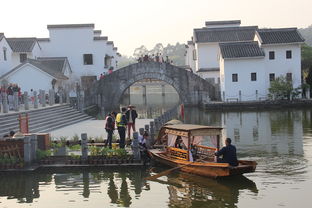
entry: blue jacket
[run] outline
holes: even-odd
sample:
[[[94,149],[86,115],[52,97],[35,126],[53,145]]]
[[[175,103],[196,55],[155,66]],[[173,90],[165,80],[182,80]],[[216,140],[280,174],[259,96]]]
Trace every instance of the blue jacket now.
[[[221,155],[223,156],[222,161],[223,162],[229,163],[232,166],[237,166],[238,164],[238,162],[236,154],[236,148],[235,146],[230,144],[230,145],[224,147],[215,154],[217,156],[221,156]]]

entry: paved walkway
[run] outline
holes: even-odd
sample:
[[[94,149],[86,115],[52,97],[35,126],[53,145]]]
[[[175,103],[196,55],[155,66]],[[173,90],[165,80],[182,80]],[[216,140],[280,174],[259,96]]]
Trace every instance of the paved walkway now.
[[[105,120],[87,120],[89,121],[84,121],[79,123],[64,127],[65,128],[58,129],[50,132],[51,137],[54,138],[66,137],[70,140],[74,135],[78,135],[80,137],[81,133],[87,133],[88,137],[92,137],[96,138],[97,137],[101,137],[106,140],[107,134],[104,128],[105,124]],[[136,122],[136,131],[140,128],[144,128],[145,125],[151,123],[149,122],[153,120],[151,119],[137,119]],[[116,130],[114,134],[118,134]]]

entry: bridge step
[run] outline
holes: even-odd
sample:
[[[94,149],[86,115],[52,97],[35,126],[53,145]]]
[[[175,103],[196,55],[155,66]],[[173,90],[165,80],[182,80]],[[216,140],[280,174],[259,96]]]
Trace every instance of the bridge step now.
[[[37,133],[41,132],[48,133],[53,130],[77,123],[83,121],[93,119],[93,118],[85,114],[80,112],[66,104],[67,105],[60,105],[46,108],[42,109],[32,110],[27,112],[29,117],[29,129],[31,133]],[[12,130],[18,133],[19,129],[19,125],[18,118],[19,113],[13,113],[9,114],[4,114],[0,115],[0,139],[3,135],[8,134]]]

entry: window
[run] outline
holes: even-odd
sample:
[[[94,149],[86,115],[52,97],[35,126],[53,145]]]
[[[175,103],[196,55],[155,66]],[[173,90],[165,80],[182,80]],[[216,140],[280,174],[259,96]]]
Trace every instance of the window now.
[[[235,142],[239,142],[240,140],[240,133],[238,128],[234,128],[234,138]]]
[[[269,51],[269,60],[274,60],[275,58],[275,52],[273,51]]]
[[[27,60],[27,54],[25,53],[21,53],[20,56],[20,61],[21,63]]]
[[[257,79],[256,73],[251,73],[251,81],[256,81]]]
[[[84,61],[84,65],[93,65],[93,58],[92,54],[84,54],[83,57]]]
[[[269,79],[270,81],[274,81],[275,79],[275,74],[274,73],[270,73],[269,75]]]
[[[238,82],[238,74],[232,74],[232,82]]]
[[[193,60],[197,60],[196,51],[194,48],[193,53]]]
[[[4,48],[3,49],[3,57],[5,62],[7,60],[7,56],[6,51],[8,49]]]
[[[293,81],[292,80],[292,73],[287,73],[286,76],[286,80],[289,82]]]
[[[291,50],[287,50],[286,53],[286,59],[291,59],[292,57],[292,51]]]
[[[111,66],[111,62],[112,58],[110,56],[106,55],[104,59],[104,68],[109,68]]]

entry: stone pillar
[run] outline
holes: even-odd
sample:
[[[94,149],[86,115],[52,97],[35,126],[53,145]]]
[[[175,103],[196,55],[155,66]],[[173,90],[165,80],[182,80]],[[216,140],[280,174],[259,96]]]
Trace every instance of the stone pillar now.
[[[23,97],[24,102],[24,106],[25,110],[29,110],[29,101],[28,92],[25,91]]]
[[[147,103],[147,93],[146,86],[144,85],[142,85],[143,95],[143,104],[146,105]]]
[[[87,135],[86,133],[82,133],[81,136],[81,143],[82,157],[81,156],[82,160],[87,160],[88,156],[88,144]]]
[[[38,98],[37,91],[32,92],[34,93],[34,109],[37,109],[38,107]]]
[[[162,91],[162,96],[165,96],[165,85],[161,85]]]
[[[155,126],[153,125],[155,125],[153,121],[151,121],[150,124],[150,136],[152,143],[153,144],[154,144],[155,136]]]
[[[18,112],[19,111],[18,96],[18,92],[14,92],[13,97],[13,107],[14,111]]]
[[[63,104],[63,91],[60,91],[59,96],[59,104]]]
[[[256,90],[255,97],[256,95],[256,100],[260,100],[258,98],[258,90]]]
[[[24,139],[24,160],[25,164],[30,164],[32,160],[31,155],[32,157],[31,150],[31,136],[25,136]]]
[[[222,92],[223,102],[225,102],[225,91]]]
[[[3,94],[3,102],[2,100],[3,104],[3,113],[8,113],[9,110],[8,101],[7,93],[5,91]]]
[[[33,134],[29,137],[31,138],[30,144],[31,142],[31,162],[36,160],[36,154],[38,146],[37,137],[37,135]]]
[[[133,132],[133,140],[132,144],[131,148],[132,146],[133,155],[135,160],[141,160],[141,156],[139,146],[138,136],[138,132]]]
[[[241,102],[242,101],[242,97],[241,90],[239,90],[239,101]]]
[[[49,105],[52,106],[53,104],[53,96],[54,92],[53,89],[50,89],[49,92]]]

